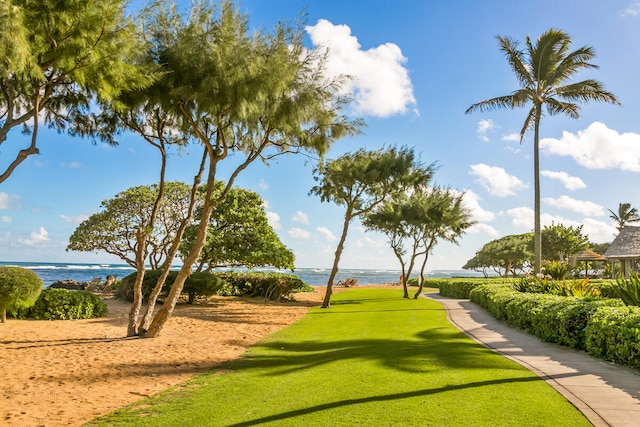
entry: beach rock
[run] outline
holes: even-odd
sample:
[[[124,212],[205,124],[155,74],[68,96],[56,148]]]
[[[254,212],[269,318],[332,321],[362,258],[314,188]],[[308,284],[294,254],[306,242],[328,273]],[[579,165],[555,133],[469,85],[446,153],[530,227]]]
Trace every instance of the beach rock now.
[[[57,281],[50,285],[50,288],[57,288],[71,290],[85,290],[86,284],[87,283],[78,283],[77,281],[73,280],[65,280],[61,281]]]
[[[116,276],[110,275],[108,277],[107,275],[107,280],[105,286],[103,290],[103,292],[107,293],[108,292],[112,292],[113,290],[113,284],[114,286],[116,280]]]

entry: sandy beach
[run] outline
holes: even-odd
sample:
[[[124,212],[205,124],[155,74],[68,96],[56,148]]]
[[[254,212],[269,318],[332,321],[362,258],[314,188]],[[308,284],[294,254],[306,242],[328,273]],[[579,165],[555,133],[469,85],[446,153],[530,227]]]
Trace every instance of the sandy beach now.
[[[315,292],[295,294],[296,302],[276,302],[255,298],[215,297],[194,305],[178,304],[173,316],[165,326],[159,337],[152,339],[125,338],[130,303],[110,298],[105,299],[110,310],[106,318],[69,321],[41,321],[8,319],[6,324],[0,324],[0,383],[2,387],[0,398],[0,426],[78,426],[96,417],[180,383],[195,375],[211,368],[218,363],[239,357],[253,344],[265,336],[298,321],[311,307],[320,305],[326,288],[318,287]],[[346,289],[337,287],[335,293]]]

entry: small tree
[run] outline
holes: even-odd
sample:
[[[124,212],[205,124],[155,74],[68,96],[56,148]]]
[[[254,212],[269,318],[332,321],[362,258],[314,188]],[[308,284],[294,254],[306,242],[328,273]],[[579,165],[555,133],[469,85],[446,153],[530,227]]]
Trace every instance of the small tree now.
[[[462,205],[462,194],[457,194],[451,190],[439,188],[419,188],[407,195],[398,195],[369,214],[365,215],[364,224],[367,228],[383,232],[389,239],[390,245],[401,264],[403,279],[404,298],[409,298],[408,291],[408,283],[416,258],[424,256],[420,267],[419,282],[419,288],[413,298],[418,297],[422,291],[424,280],[424,271],[430,254],[439,240],[454,242],[463,234],[465,229],[473,224],[469,218],[469,213]]]
[[[40,277],[32,271],[24,268],[10,266],[0,267],[0,323],[6,323],[6,312],[7,308],[17,309],[31,307],[36,301],[43,287],[43,283]]]
[[[331,201],[346,207],[341,236],[336,250],[332,269],[327,284],[327,288],[322,307],[329,308],[333,282],[337,274],[349,226],[352,220],[370,212],[397,194],[402,194],[414,187],[426,186],[434,174],[434,165],[422,166],[417,160],[413,150],[405,147],[399,149],[392,147],[373,151],[361,149],[354,153],[348,153],[334,160],[321,164],[314,169],[314,178],[319,184],[313,187],[310,193],[319,196],[323,202]]]
[[[582,225],[575,227],[571,226],[567,227],[561,224],[552,223],[550,226],[545,226],[542,232],[543,256],[543,260],[554,261],[552,260],[564,261],[570,256],[588,248],[589,244],[588,236],[582,234]]]
[[[528,268],[533,258],[533,254],[531,250],[533,239],[533,233],[527,233],[518,235],[510,235],[488,242],[477,252],[475,256],[466,263],[462,268],[476,270],[480,269],[491,268],[501,276],[507,277],[512,273],[515,277],[516,271],[523,271]]]

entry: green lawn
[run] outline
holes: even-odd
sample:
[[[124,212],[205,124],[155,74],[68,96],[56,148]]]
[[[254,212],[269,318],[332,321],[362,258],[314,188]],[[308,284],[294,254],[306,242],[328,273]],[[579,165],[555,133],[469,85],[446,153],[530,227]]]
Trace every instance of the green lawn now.
[[[219,366],[219,371],[198,376],[185,385],[157,395],[95,421],[89,425],[120,426],[248,426],[259,425],[304,426],[585,426],[591,425],[570,403],[538,377],[519,365],[475,343],[449,324],[439,303],[428,299],[401,299],[401,290],[359,288],[336,294],[331,309],[314,308],[299,322],[266,338],[250,349],[243,358]]]

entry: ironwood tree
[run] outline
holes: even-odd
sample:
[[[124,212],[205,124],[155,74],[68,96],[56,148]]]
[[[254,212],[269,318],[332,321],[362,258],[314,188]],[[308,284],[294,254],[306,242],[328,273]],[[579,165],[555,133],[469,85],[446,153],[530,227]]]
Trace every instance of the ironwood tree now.
[[[133,19],[125,16],[126,0],[96,0],[91,2],[34,0],[13,0],[0,2],[0,102],[0,146],[9,162],[0,168],[0,183],[5,181],[26,158],[38,153],[38,132],[41,122],[47,126],[75,135],[77,126],[81,127],[92,109],[100,102],[112,100],[124,90],[143,87],[152,83],[156,75],[137,60],[145,50]],[[15,145],[14,155],[3,145],[19,138],[9,138],[11,132],[18,129],[30,135],[28,145],[20,149]]]
[[[173,311],[185,281],[196,264],[205,245],[212,211],[226,198],[239,174],[255,161],[267,162],[281,154],[307,152],[322,157],[335,140],[358,131],[362,121],[348,119],[340,110],[348,100],[338,94],[342,79],[329,79],[324,76],[325,50],[303,48],[303,27],[280,23],[270,32],[263,30],[249,32],[248,17],[238,12],[229,0],[217,5],[195,3],[186,16],[178,12],[174,6],[161,3],[145,21],[145,31],[152,47],[151,56],[164,72],[159,86],[169,98],[182,132],[189,136],[191,141],[203,147],[205,163],[203,176],[204,193],[200,221],[191,250],[183,256],[183,264],[163,305],[153,316],[148,328],[140,328],[136,334],[148,337],[157,336]],[[218,181],[225,183],[220,193],[214,192]],[[222,163],[227,174],[219,176]]]
[[[369,213],[386,201],[415,187],[426,186],[434,174],[434,164],[425,166],[420,163],[413,149],[405,147],[390,147],[370,151],[362,149],[352,153],[347,153],[334,160],[323,162],[314,169],[314,178],[318,183],[309,193],[320,197],[323,202],[332,202],[345,207],[345,211],[341,235],[336,249],[332,269],[327,284],[327,288],[322,305],[323,309],[329,307],[334,281],[339,269],[339,263],[344,247],[350,223],[355,219]]]

